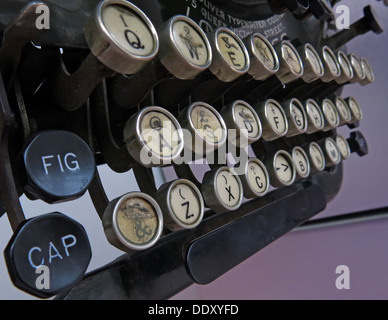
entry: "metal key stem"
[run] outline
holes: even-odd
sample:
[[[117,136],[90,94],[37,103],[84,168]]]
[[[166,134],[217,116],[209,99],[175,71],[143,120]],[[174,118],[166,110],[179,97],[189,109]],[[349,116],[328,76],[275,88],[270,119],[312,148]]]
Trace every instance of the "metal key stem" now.
[[[380,34],[384,31],[380,23],[372,6],[368,5],[363,9],[364,17],[353,23],[349,28],[350,29],[345,29],[326,39],[323,41],[334,50],[338,49],[356,37],[364,34],[370,31],[372,31],[377,34]]]

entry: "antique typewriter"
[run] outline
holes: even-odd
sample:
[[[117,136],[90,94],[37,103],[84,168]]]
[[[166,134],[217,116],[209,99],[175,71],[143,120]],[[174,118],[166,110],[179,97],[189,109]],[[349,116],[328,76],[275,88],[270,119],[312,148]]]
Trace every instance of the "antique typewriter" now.
[[[342,87],[358,83],[368,85],[374,81],[373,71],[367,59],[347,50],[346,43],[362,33],[383,31],[371,6],[364,7],[364,17],[342,30],[336,28],[335,0],[150,0],[146,1],[100,0],[43,1],[1,0],[0,5],[0,28],[2,35],[0,51],[0,151],[1,213],[8,218],[14,234],[3,252],[11,281],[19,289],[39,298],[72,299],[167,299],[194,283],[208,284],[255,253],[323,210],[340,190],[344,166],[353,153],[363,156],[368,153],[367,143],[358,128],[364,115],[356,97],[342,96]],[[39,199],[51,205],[89,196],[94,206],[88,214],[99,216],[108,243],[122,251],[122,256],[100,268],[86,272],[93,252],[84,227],[65,212],[50,212],[27,219],[19,199],[23,194],[32,201]],[[109,200],[106,190],[115,180],[102,181],[98,168],[104,164],[116,173],[134,172],[137,190]],[[159,187],[155,182],[155,172],[163,172],[165,180]],[[339,126],[348,126],[348,137],[336,133]]]

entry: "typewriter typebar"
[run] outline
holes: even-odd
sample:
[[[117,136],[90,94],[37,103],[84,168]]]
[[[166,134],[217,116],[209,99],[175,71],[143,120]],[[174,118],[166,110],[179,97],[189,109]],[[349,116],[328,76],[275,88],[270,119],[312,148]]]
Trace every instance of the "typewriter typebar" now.
[[[88,0],[39,2],[4,0],[0,4],[0,30],[2,38],[0,50],[0,200],[1,216],[7,216],[14,234],[3,251],[10,279],[17,288],[39,298],[72,299],[167,299],[194,283],[208,284],[258,251],[323,210],[341,188],[343,169],[347,161],[358,161],[352,154],[368,155],[367,142],[361,132],[363,109],[356,97],[343,96],[343,86],[372,84],[376,79],[369,59],[347,51],[346,44],[355,37],[371,31],[380,34],[382,29],[371,6],[364,8],[364,17],[345,30],[333,32],[335,0],[285,1],[281,0],[255,1],[117,0]],[[41,200],[51,205],[89,196],[93,205],[87,214],[98,219],[109,243],[123,252],[119,258],[97,269],[87,272],[94,248],[78,219],[55,211],[27,219],[19,199],[23,194],[30,201]],[[99,175],[99,166],[106,166],[115,173],[132,172],[138,184],[114,199],[109,199],[107,190],[114,182]],[[46,267],[49,271],[50,287],[36,280]],[[154,172],[162,172],[165,180],[158,187]],[[349,131],[348,135],[337,133],[339,126]],[[46,22],[44,12],[50,12]]]

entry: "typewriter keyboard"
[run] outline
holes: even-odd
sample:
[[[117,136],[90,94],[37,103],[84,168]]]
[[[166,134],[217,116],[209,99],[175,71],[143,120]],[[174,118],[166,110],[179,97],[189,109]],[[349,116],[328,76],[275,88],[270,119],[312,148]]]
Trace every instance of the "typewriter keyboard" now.
[[[318,40],[322,27],[333,22],[330,1],[305,1],[308,7],[300,6],[301,1],[269,1],[268,14],[262,19],[246,18],[251,24],[244,24],[227,10],[234,1],[226,1],[224,19],[207,22],[184,8],[187,1],[161,1],[161,19],[152,15],[149,5],[120,0],[85,1],[90,8],[78,32],[85,38],[44,38],[45,30],[36,30],[37,2],[28,3],[2,31],[3,39],[0,49],[0,117],[1,139],[0,172],[2,213],[6,213],[14,233],[3,253],[13,285],[39,298],[66,297],[69,291],[77,297],[88,282],[83,280],[91,258],[92,249],[83,226],[65,213],[52,212],[26,220],[19,198],[24,193],[31,201],[39,199],[52,205],[89,195],[94,205],[89,214],[99,216],[107,241],[123,252],[125,266],[163,264],[159,272],[168,275],[178,264],[184,275],[180,288],[191,282],[208,283],[264,246],[320,211],[341,187],[342,165],[368,153],[367,143],[359,129],[364,116],[356,97],[342,96],[342,87],[350,85],[367,85],[374,82],[373,70],[367,59],[346,51],[345,45],[354,34],[346,31]],[[133,172],[139,186],[115,199],[109,199],[104,188],[115,181],[101,181],[97,167],[105,164],[116,173]],[[263,31],[255,21],[271,22],[285,17],[295,28],[276,36]],[[37,270],[47,267],[50,272],[50,287],[37,285]],[[160,187],[156,186],[153,170],[174,172]],[[138,268],[124,276],[132,286],[141,276]],[[241,240],[249,250],[239,250],[238,241],[231,241],[243,233],[252,237]],[[369,7],[367,18],[374,21],[371,29],[378,34],[378,23]],[[348,127],[349,135],[338,135],[337,128]],[[201,177],[196,166],[199,161],[206,168]],[[265,240],[258,241],[256,232],[265,234]],[[311,34],[307,31],[312,25],[319,29]],[[221,260],[217,267],[211,263],[212,258]],[[301,208],[308,214],[298,217]],[[211,1],[200,1],[202,8]],[[143,277],[152,277],[152,270]],[[82,13],[72,13],[78,19]]]

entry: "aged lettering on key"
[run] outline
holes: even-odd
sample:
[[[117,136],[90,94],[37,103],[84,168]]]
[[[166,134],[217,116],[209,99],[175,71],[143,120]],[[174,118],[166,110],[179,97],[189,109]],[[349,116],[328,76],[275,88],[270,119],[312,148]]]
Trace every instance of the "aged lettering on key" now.
[[[137,244],[145,244],[151,241],[155,236],[158,225],[157,215],[151,205],[143,199],[139,198],[131,198],[124,202],[119,209],[117,219],[118,227],[123,236],[130,242]]]
[[[203,46],[204,45],[200,43],[196,43],[191,35],[191,33],[190,29],[186,26],[184,26],[184,28],[185,34],[180,34],[180,37],[185,44],[190,54],[191,58],[195,58],[195,59],[199,60],[199,57],[198,48],[202,48]]]
[[[252,123],[254,123],[254,119],[252,117],[249,113],[246,113],[246,110],[242,109],[238,114],[243,120],[243,121],[245,127],[248,131],[248,133],[252,133],[253,131],[253,127]]]
[[[218,175],[216,179],[216,189],[219,197],[223,203],[230,207],[233,207],[240,204],[240,196],[241,192],[239,183],[235,176],[230,172],[226,170],[222,170]]]
[[[262,62],[265,65],[270,69],[274,69],[274,59],[268,47],[263,40],[257,37],[254,37],[254,45],[256,49],[256,51],[259,55],[259,58]]]
[[[191,226],[196,224],[200,218],[203,212],[203,208],[199,199],[200,195],[193,187],[186,183],[182,182],[175,185],[171,190],[169,196],[169,201],[172,213],[178,220],[186,226]]]
[[[267,118],[272,128],[277,134],[281,135],[285,133],[287,129],[286,119],[285,119],[283,114],[279,107],[275,105],[275,104],[271,102],[266,105],[267,113]]]
[[[283,47],[284,49],[284,53],[285,59],[287,63],[294,72],[299,73],[301,72],[301,66],[298,57],[297,57],[295,52],[287,45],[285,45]]]
[[[109,5],[102,10],[102,19],[105,27],[114,41],[123,49],[129,53],[132,54],[144,56],[151,54],[155,46],[154,36],[142,18],[124,6],[118,5]]]
[[[137,34],[131,30],[129,28],[122,14],[119,15],[124,25],[127,29],[124,30],[125,37],[129,44],[135,49],[142,49],[146,48],[141,43],[141,41]],[[120,10],[125,14],[129,15],[129,13],[124,10]],[[131,41],[131,36],[135,37],[135,41]]]
[[[242,69],[246,64],[246,60],[245,55],[241,47],[234,37],[232,35],[222,32],[217,36],[218,45],[222,54],[224,58],[229,64],[238,69]]]
[[[212,143],[218,143],[223,137],[224,132],[223,127],[220,121],[214,113],[209,109],[202,105],[198,105],[193,108],[190,114],[191,120],[196,130],[199,134],[201,138]]]

